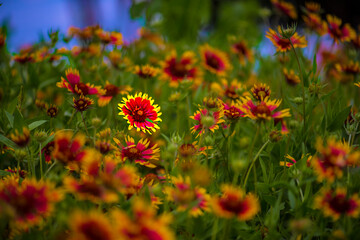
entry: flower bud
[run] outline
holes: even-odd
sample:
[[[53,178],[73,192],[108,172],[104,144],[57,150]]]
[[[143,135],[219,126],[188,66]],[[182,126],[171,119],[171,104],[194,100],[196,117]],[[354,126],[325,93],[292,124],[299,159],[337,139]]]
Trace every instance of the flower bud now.
[[[34,133],[34,137],[36,141],[40,143],[44,142],[47,138],[48,136],[46,132],[44,131],[37,131]]]
[[[203,116],[201,119],[201,123],[203,124],[205,128],[208,128],[214,125],[215,123],[215,121],[213,117],[211,116]]]
[[[301,97],[297,97],[293,99],[294,102],[299,105],[303,103],[303,98]]]
[[[92,119],[91,122],[93,127],[95,128],[99,128],[101,125],[101,119],[97,117],[96,117]]]
[[[269,137],[271,142],[277,142],[281,140],[282,139],[282,135],[280,131],[276,130],[274,130],[270,132]]]
[[[27,154],[27,152],[25,150],[21,149],[16,149],[14,152],[15,158],[19,160],[20,161],[21,161],[26,158]]]
[[[239,159],[231,161],[231,165],[233,170],[236,172],[241,172],[247,167],[248,163],[249,162],[245,159]]]

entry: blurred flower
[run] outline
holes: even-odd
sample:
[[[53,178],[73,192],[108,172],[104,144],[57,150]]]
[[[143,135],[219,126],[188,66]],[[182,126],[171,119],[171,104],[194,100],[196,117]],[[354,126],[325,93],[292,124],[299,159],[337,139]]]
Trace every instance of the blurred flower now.
[[[304,36],[299,36],[296,32],[289,38],[284,38],[281,34],[281,28],[282,27],[278,26],[278,32],[276,32],[270,28],[268,32],[266,33],[266,37],[271,40],[275,47],[276,47],[276,51],[285,52],[291,50],[292,48],[291,44],[296,48],[305,48],[307,45],[307,41],[306,41]]]
[[[127,98],[123,98],[123,102],[118,105],[120,111],[119,115],[123,115],[127,121],[129,125],[128,129],[130,130],[134,128],[138,131],[142,131],[142,132],[151,134],[157,130],[161,128],[159,128],[158,124],[162,120],[158,117],[161,116],[160,107],[156,104],[154,104],[154,100],[146,94],[141,92],[134,95],[128,95]]]
[[[109,104],[110,101],[115,97],[120,94],[123,95],[127,95],[132,91],[132,87],[128,85],[118,86],[112,84],[107,81],[104,87],[104,93],[103,93],[99,95],[98,104],[101,107],[103,107]]]
[[[328,32],[331,37],[336,43],[343,42],[347,42],[356,37],[356,34],[352,27],[348,24],[343,25],[341,29],[342,20],[334,16],[329,14],[325,17],[327,17],[328,25]]]
[[[51,163],[52,155],[53,150],[54,150],[55,143],[56,142],[52,141],[50,142],[44,147],[43,148],[41,151],[41,153],[43,153],[45,158],[45,162],[47,163]]]
[[[239,60],[242,65],[245,65],[246,61],[251,62],[253,62],[254,61],[253,52],[250,48],[248,48],[247,42],[244,40],[239,40],[234,42],[233,42],[231,46],[231,51],[238,56]]]
[[[307,12],[312,13],[320,13],[321,9],[321,7],[319,3],[315,2],[305,2],[305,7]]]
[[[230,104],[228,104],[224,103],[224,115],[228,120],[233,121],[239,120],[240,117],[244,117],[244,113],[240,108],[242,107],[237,103],[235,103],[234,101]]]
[[[223,120],[224,112],[222,108],[221,109],[217,111],[211,112],[206,109],[200,109],[196,112],[195,112],[193,116],[190,116],[191,119],[195,120],[199,123],[197,124],[191,128],[191,133],[199,132],[198,133],[196,137],[203,134],[208,131],[214,132],[217,129],[219,129],[219,124],[223,123],[225,121]]]
[[[244,221],[252,219],[260,210],[259,202],[257,197],[250,193],[246,194],[242,189],[229,185],[223,185],[221,188],[222,193],[221,197],[214,196],[212,200],[212,207],[215,215],[224,218],[231,218],[236,217],[239,221]]]
[[[288,17],[292,19],[297,19],[297,13],[295,8],[294,5],[288,2],[281,0],[271,0],[271,2],[276,9],[283,14]]]
[[[20,132],[16,129],[15,128],[15,132],[10,134],[10,138],[18,147],[22,148],[27,146],[30,140],[30,132],[28,128],[23,126],[22,133],[18,133]]]
[[[188,51],[184,52],[178,60],[176,51],[172,51],[166,58],[164,62],[161,62],[162,70],[163,72],[161,78],[170,81],[169,84],[172,87],[177,87],[179,83],[186,79],[192,81],[197,80],[200,76],[199,69],[194,66],[196,61],[194,52]]]
[[[263,83],[259,83],[261,84],[255,84],[251,89],[252,94],[255,99],[259,101],[263,101],[265,98],[269,98],[271,93],[270,87],[267,85]]]
[[[287,167],[291,167],[297,162],[293,157],[288,154],[285,156],[285,158],[290,160],[292,162],[286,161],[280,161],[280,166],[284,166],[285,165]]]
[[[80,96],[77,100],[74,96],[73,99],[74,104],[73,106],[78,112],[82,112],[87,110],[90,106],[91,105],[94,103],[92,99],[89,98],[84,96],[85,95],[80,95]]]
[[[138,163],[141,165],[151,168],[155,168],[156,167],[155,163],[159,160],[160,154],[160,150],[158,146],[156,144],[151,146],[150,143],[149,139],[140,139],[137,144],[135,142],[133,138],[129,136],[125,136],[125,145],[121,144],[121,143],[118,139],[114,138],[115,141],[118,145],[120,149],[121,153],[121,159],[124,161],[129,160],[127,161]]]
[[[346,83],[351,82],[355,80],[357,75],[360,73],[360,69],[359,64],[360,63],[351,61],[347,63],[339,63],[335,64],[335,69],[336,69],[333,73],[333,75],[336,79],[342,83]]]
[[[326,21],[322,20],[320,16],[318,14],[312,13],[307,14],[309,15],[304,15],[303,18],[304,21],[307,26],[310,30],[315,32],[321,36],[325,35],[328,31],[328,27]]]
[[[245,117],[248,117],[255,120],[268,120],[282,118],[286,117],[290,117],[289,109],[285,109],[280,111],[275,112],[274,110],[279,107],[280,103],[281,105],[281,100],[271,100],[267,98],[266,98],[262,101],[255,103],[248,97],[244,98],[242,98],[241,103],[241,110],[245,113]]]
[[[177,210],[182,211],[189,210],[190,215],[196,217],[203,214],[203,211],[209,211],[209,204],[210,196],[206,192],[204,188],[197,187],[197,186],[193,187],[190,180],[189,176],[184,177],[180,176],[178,177],[173,177],[172,180],[174,187],[165,187],[164,191],[167,195],[168,200],[174,202],[178,206]]]
[[[134,73],[138,75],[141,79],[142,78],[146,79],[154,77],[158,75],[160,70],[157,68],[155,68],[147,64],[148,65],[141,65],[143,66],[136,65],[134,68]]]
[[[216,92],[221,98],[222,96],[223,101],[227,103],[240,99],[241,95],[242,94],[240,93],[245,91],[245,86],[240,82],[236,79],[233,79],[231,82],[226,79],[221,79],[220,82],[222,83],[219,83],[215,82],[211,84],[211,87],[212,91]]]
[[[16,177],[17,176],[19,176],[24,179],[26,177],[27,173],[27,171],[23,170],[19,168],[19,169],[15,167],[16,168],[11,169],[13,168],[8,167],[8,169],[3,170],[12,174]]]
[[[321,191],[315,199],[314,202],[315,207],[322,210],[324,215],[327,216],[332,217],[332,219],[336,221],[343,215],[356,218],[358,217],[360,209],[360,201],[357,194],[353,194],[351,197],[347,196],[347,189],[337,187],[335,191],[331,189],[322,189]]]
[[[314,156],[311,162],[315,172],[317,175],[318,181],[322,181],[325,180],[329,182],[333,182],[337,178],[341,178],[343,175],[343,169],[347,166],[351,165],[358,164],[360,156],[360,153],[356,151],[352,153],[348,144],[340,141],[336,141],[333,137],[326,140],[326,147],[323,143],[322,138],[318,138],[316,144],[316,149],[318,153],[316,156]]]
[[[49,117],[53,118],[57,116],[59,110],[57,106],[53,104],[52,104],[48,107],[46,107],[46,112]]]
[[[232,67],[225,52],[222,51],[217,49],[213,48],[207,44],[200,46],[200,54],[202,59],[202,63],[203,67],[212,73],[222,76],[226,75],[226,72],[232,68]]]
[[[73,133],[70,131],[60,131],[55,134],[54,145],[54,149],[52,152],[52,157],[56,159],[60,162],[65,165],[72,170],[78,170],[83,159],[86,153],[83,149],[85,142],[86,138],[83,134],[78,134],[73,137]]]
[[[290,72],[288,69],[284,68],[283,69],[283,73],[285,77],[286,82],[290,85],[295,86],[299,83],[300,83],[300,78],[295,74],[294,70],[291,69]]]
[[[103,90],[99,87],[94,87],[94,86],[87,83],[86,84],[80,81],[80,76],[78,70],[70,68],[68,69],[67,69],[65,73],[66,75],[66,80],[62,77],[61,76],[61,81],[56,84],[58,88],[65,88],[69,91],[80,96],[81,95],[85,95],[83,96],[90,95],[101,94],[105,90]]]

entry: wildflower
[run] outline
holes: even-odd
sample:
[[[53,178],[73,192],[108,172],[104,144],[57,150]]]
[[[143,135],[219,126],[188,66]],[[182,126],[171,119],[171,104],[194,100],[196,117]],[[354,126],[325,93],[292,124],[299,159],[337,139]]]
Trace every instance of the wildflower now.
[[[223,118],[224,114],[223,108],[217,111],[211,112],[206,109],[200,109],[192,116],[189,117],[192,119],[198,121],[198,124],[197,124],[191,128],[191,132],[193,133],[198,132],[197,137],[201,135],[210,130],[212,132],[213,132],[217,129],[219,129],[219,124],[223,123],[224,122]]]
[[[241,110],[245,113],[245,117],[248,117],[255,120],[266,120],[277,119],[286,117],[290,117],[289,109],[285,109],[280,111],[275,112],[275,109],[279,107],[281,100],[270,100],[266,98],[262,101],[255,103],[248,97],[244,98],[242,98],[241,103]]]
[[[61,76],[61,81],[56,84],[58,88],[65,88],[69,91],[80,96],[81,95],[85,95],[83,96],[89,95],[93,95],[98,94],[103,92],[103,90],[99,87],[94,87],[94,86],[87,83],[86,84],[80,81],[80,76],[78,70],[70,68],[68,69],[67,69],[65,73],[66,75],[66,80],[62,77]]]
[[[288,69],[284,68],[283,69],[283,73],[285,77],[286,82],[290,85],[294,86],[298,84],[299,82],[300,84],[300,78],[296,75],[295,74],[294,70],[291,69],[290,72]]]
[[[129,136],[125,136],[125,144],[127,145],[122,145],[120,141],[118,139],[114,138],[114,140],[118,145],[120,149],[121,153],[121,159],[124,161],[128,160],[132,162],[139,163],[139,164],[147,167],[152,168],[156,167],[155,163],[159,160],[160,154],[160,150],[158,146],[156,144],[151,146],[150,143],[149,139],[140,139],[136,144],[133,138]]]
[[[132,91],[132,87],[128,85],[118,86],[112,84],[107,81],[106,80],[106,84],[104,88],[104,93],[103,93],[99,95],[98,104],[100,107],[104,107],[105,106],[115,97],[120,94],[122,95],[126,95],[129,94],[130,91]]]
[[[231,45],[231,51],[238,56],[239,60],[242,65],[244,65],[246,60],[249,62],[253,62],[253,52],[252,50],[248,48],[247,43],[245,40],[239,40]]]
[[[207,44],[204,45],[200,47],[200,52],[202,60],[202,63],[205,69],[206,69],[212,73],[222,76],[226,75],[226,72],[232,68],[232,67],[225,52],[222,51],[217,49],[213,48]]]
[[[10,213],[11,219],[14,223],[15,226],[21,227],[32,226],[38,224],[52,213],[54,206],[54,204],[61,200],[61,196],[60,192],[56,190],[54,185],[48,182],[42,181],[37,181],[34,179],[29,179],[25,178],[19,185],[18,179],[14,176],[10,176],[1,181],[0,186],[0,204]]]
[[[325,216],[329,216],[335,221],[339,219],[343,215],[356,218],[359,214],[360,208],[360,201],[357,194],[353,194],[350,198],[347,194],[347,190],[343,188],[336,188],[336,190],[328,189],[322,189],[320,193],[315,199],[314,202],[315,207],[322,210]]]
[[[212,207],[215,215],[224,218],[231,218],[236,217],[239,221],[244,221],[252,219],[260,210],[260,206],[257,197],[250,193],[246,194],[242,189],[229,185],[224,185],[221,187],[222,193],[221,197],[214,196],[212,200]]]
[[[153,67],[147,64],[142,66],[136,65],[134,69],[134,73],[138,75],[140,78],[144,78],[145,79],[154,77],[158,75],[159,71],[159,69]]]
[[[19,168],[19,169],[15,167],[16,168],[11,169],[13,168],[8,167],[8,169],[3,170],[7,172],[8,172],[14,175],[15,176],[19,176],[24,179],[26,177],[27,173],[27,171],[23,170]]]
[[[278,26],[278,32],[275,32],[273,29],[269,28],[269,30],[266,34],[266,37],[271,40],[274,45],[275,46],[277,51],[284,52],[291,50],[293,45],[294,48],[305,48],[307,45],[307,41],[306,41],[304,36],[299,36],[295,31],[292,36],[288,38],[285,38],[282,34],[281,28],[282,27]]]
[[[86,110],[93,104],[93,100],[84,96],[85,95],[79,95],[81,96],[77,99],[73,98],[74,105],[73,106],[78,112],[82,112]]]
[[[123,98],[123,102],[118,105],[120,111],[119,115],[123,115],[126,120],[128,121],[129,125],[128,129],[136,128],[137,131],[143,131],[141,132],[152,134],[152,132],[156,132],[156,129],[160,129],[157,123],[162,120],[158,117],[161,116],[160,107],[156,104],[154,104],[154,100],[146,94],[140,93],[135,94],[135,96],[129,95],[125,98]]]
[[[320,16],[317,14],[313,13],[309,13],[308,15],[303,16],[303,19],[305,23],[310,30],[315,32],[321,36],[325,35],[328,31],[328,27],[326,21],[322,20]]]
[[[15,128],[15,133],[12,133],[10,136],[10,138],[18,147],[22,148],[27,146],[30,140],[30,132],[28,128],[23,126],[22,133],[18,133],[20,132],[16,129]]]
[[[269,98],[271,93],[270,87],[267,85],[263,83],[259,83],[261,84],[256,84],[252,87],[251,91],[254,98],[259,101],[263,101],[265,98]]]
[[[297,161],[291,156],[288,154],[285,156],[285,158],[290,160],[292,162],[286,161],[280,161],[280,166],[292,167]]]
[[[224,103],[224,115],[227,119],[231,121],[235,121],[239,119],[240,117],[244,117],[244,114],[242,110],[240,109],[241,107],[238,103],[232,102],[233,103],[229,104]]]
[[[46,112],[49,117],[53,118],[57,116],[59,110],[57,106],[52,104],[50,106],[46,108]]]
[[[196,144],[199,142],[195,141],[192,143],[185,143],[181,145],[178,147],[178,151],[180,158],[186,160],[190,160],[195,156],[202,154],[206,155],[206,153],[205,151],[209,149],[212,149],[212,147],[201,147],[198,145]]]
[[[316,144],[316,148],[318,155],[314,157],[311,162],[314,169],[317,175],[318,181],[326,180],[329,182],[333,182],[337,178],[341,178],[343,175],[343,170],[346,166],[351,165],[357,163],[360,156],[359,152],[351,152],[349,145],[340,141],[336,141],[332,138],[327,139],[326,143],[327,147],[323,145],[323,141],[318,137]]]
[[[291,18],[292,19],[297,19],[297,13],[295,8],[294,5],[288,2],[286,2],[282,0],[271,0],[271,2],[275,8],[286,16]]]
[[[162,67],[163,74],[160,78],[171,81],[169,83],[171,87],[177,87],[180,83],[186,79],[191,81],[195,81],[200,77],[200,73],[198,69],[194,65],[196,61],[195,57],[195,53],[188,51],[183,53],[180,58],[177,58],[177,54],[176,51],[172,51],[166,58],[164,62],[161,63]]]
[[[321,7],[319,3],[315,2],[305,2],[305,7],[307,12],[308,11],[310,13],[320,13],[321,9]]]
[[[94,210],[88,212],[76,211],[69,217],[69,221],[70,231],[70,235],[69,239],[88,240],[98,239],[109,240],[113,240],[117,239],[115,234],[111,226],[110,220],[106,218],[104,214]]]
[[[328,25],[328,32],[331,37],[336,43],[343,42],[347,42],[356,37],[356,33],[350,25],[351,24],[345,24],[341,29],[342,20],[338,18],[335,16],[329,14],[325,17],[327,17]]]
[[[54,145],[54,149],[52,152],[52,157],[56,159],[60,162],[68,167],[72,170],[78,170],[83,159],[86,153],[83,149],[84,144],[86,139],[84,135],[78,134],[73,137],[73,133],[69,131],[60,131],[55,134]]]
[[[29,52],[25,52],[18,54],[14,55],[13,60],[19,63],[24,64],[28,62],[33,62],[35,61],[34,54]]]
[[[53,150],[54,150],[55,143],[56,142],[52,141],[50,142],[41,150],[41,154],[43,153],[45,158],[45,162],[47,163],[51,163],[52,155]]]
[[[211,87],[212,91],[216,92],[221,97],[222,97],[225,102],[234,101],[240,99],[241,94],[239,94],[245,90],[245,88],[242,83],[235,79],[234,78],[231,82],[225,79],[220,79],[221,84],[220,84],[216,82],[211,84]]]
[[[336,71],[334,73],[334,77],[338,80],[343,83],[347,83],[348,82],[353,81],[360,72],[360,70],[359,63],[357,62],[350,61],[348,64],[340,63],[335,64],[335,67]]]
[[[203,101],[203,104],[206,108],[210,110],[211,109],[216,109],[214,110],[221,108],[222,102],[219,98],[209,97],[204,97],[202,103]]]
[[[209,204],[210,196],[206,192],[205,188],[196,187],[192,187],[189,175],[185,179],[181,176],[177,177],[173,177],[172,180],[174,187],[165,187],[165,192],[167,195],[168,200],[174,202],[178,206],[177,211],[184,211],[188,209],[190,214],[195,217],[203,214],[203,211],[209,211]],[[196,203],[195,206],[191,203]]]

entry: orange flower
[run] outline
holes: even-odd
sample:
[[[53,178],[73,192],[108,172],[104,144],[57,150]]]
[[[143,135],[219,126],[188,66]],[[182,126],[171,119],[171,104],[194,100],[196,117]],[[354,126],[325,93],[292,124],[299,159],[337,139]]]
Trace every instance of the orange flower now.
[[[259,212],[260,208],[259,202],[256,196],[250,193],[246,194],[242,189],[229,185],[224,185],[221,187],[222,193],[221,197],[214,196],[212,200],[212,207],[215,215],[224,218],[231,218],[236,217],[238,220],[243,221],[250,220]]]
[[[73,100],[74,104],[73,106],[78,112],[82,112],[87,110],[90,106],[91,105],[94,103],[92,99],[85,97],[83,96],[85,95],[80,95],[80,96],[77,100],[74,96]]]
[[[300,78],[296,75],[295,74],[294,70],[291,69],[290,72],[288,69],[284,68],[283,69],[283,73],[285,77],[286,82],[290,85],[294,86],[298,84],[299,82],[300,84]]]
[[[254,84],[254,85],[251,89],[252,94],[255,99],[259,101],[263,101],[265,98],[269,98],[271,93],[270,87],[267,85],[263,83],[259,83],[261,84]]]
[[[112,84],[107,81],[106,80],[106,84],[104,87],[104,93],[100,95],[99,94],[98,105],[101,107],[103,107],[109,104],[110,101],[115,97],[120,94],[122,95],[126,95],[130,92],[132,91],[132,87],[128,85],[118,86]]]
[[[285,15],[291,18],[292,19],[297,19],[297,13],[295,8],[293,4],[286,2],[282,0],[271,0],[271,2],[276,9]]]
[[[341,29],[342,20],[334,16],[329,14],[325,17],[327,17],[328,25],[328,32],[329,34],[333,39],[336,43],[343,42],[347,42],[356,37],[356,34],[353,28],[348,24],[343,25]]]
[[[315,32],[321,36],[326,34],[328,31],[328,27],[326,21],[322,20],[320,16],[314,13],[309,13],[308,15],[304,15],[303,18],[304,21],[307,26],[310,30]]]
[[[200,46],[200,54],[202,59],[202,63],[203,67],[212,73],[222,76],[226,75],[227,71],[231,69],[232,67],[225,52],[222,51],[217,49],[213,48],[207,44]]]
[[[290,39],[282,37],[281,34],[281,28],[282,27],[278,26],[278,32],[275,32],[273,29],[269,28],[269,30],[266,34],[266,37],[271,40],[274,45],[275,46],[277,51],[284,52],[288,51],[292,49],[291,42],[295,49],[296,48],[304,48],[307,46],[307,42],[304,36],[300,36],[295,32],[293,36],[290,37]]]
[[[147,64],[142,66],[136,65],[134,69],[134,73],[138,75],[140,78],[144,78],[145,79],[154,77],[159,74],[159,69],[153,67]]]
[[[10,136],[10,138],[17,146],[22,148],[27,146],[30,140],[30,132],[28,128],[23,126],[22,133],[18,133],[20,132],[16,129],[15,128],[15,133],[12,133]]]
[[[232,43],[231,47],[231,51],[238,56],[240,62],[243,66],[245,63],[247,59],[248,62],[252,62],[254,61],[253,52],[249,47],[248,49],[247,42],[244,40],[239,40]]]

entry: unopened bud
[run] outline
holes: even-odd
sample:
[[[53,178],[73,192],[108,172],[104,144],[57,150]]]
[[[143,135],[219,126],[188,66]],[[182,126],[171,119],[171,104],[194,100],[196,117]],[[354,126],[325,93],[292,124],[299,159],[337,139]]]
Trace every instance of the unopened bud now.
[[[46,132],[44,131],[37,131],[34,133],[34,137],[36,141],[40,143],[44,142],[47,138],[48,136]]]
[[[101,125],[101,119],[96,117],[92,119],[91,122],[92,122],[92,126],[94,126],[94,128],[99,128]]]

